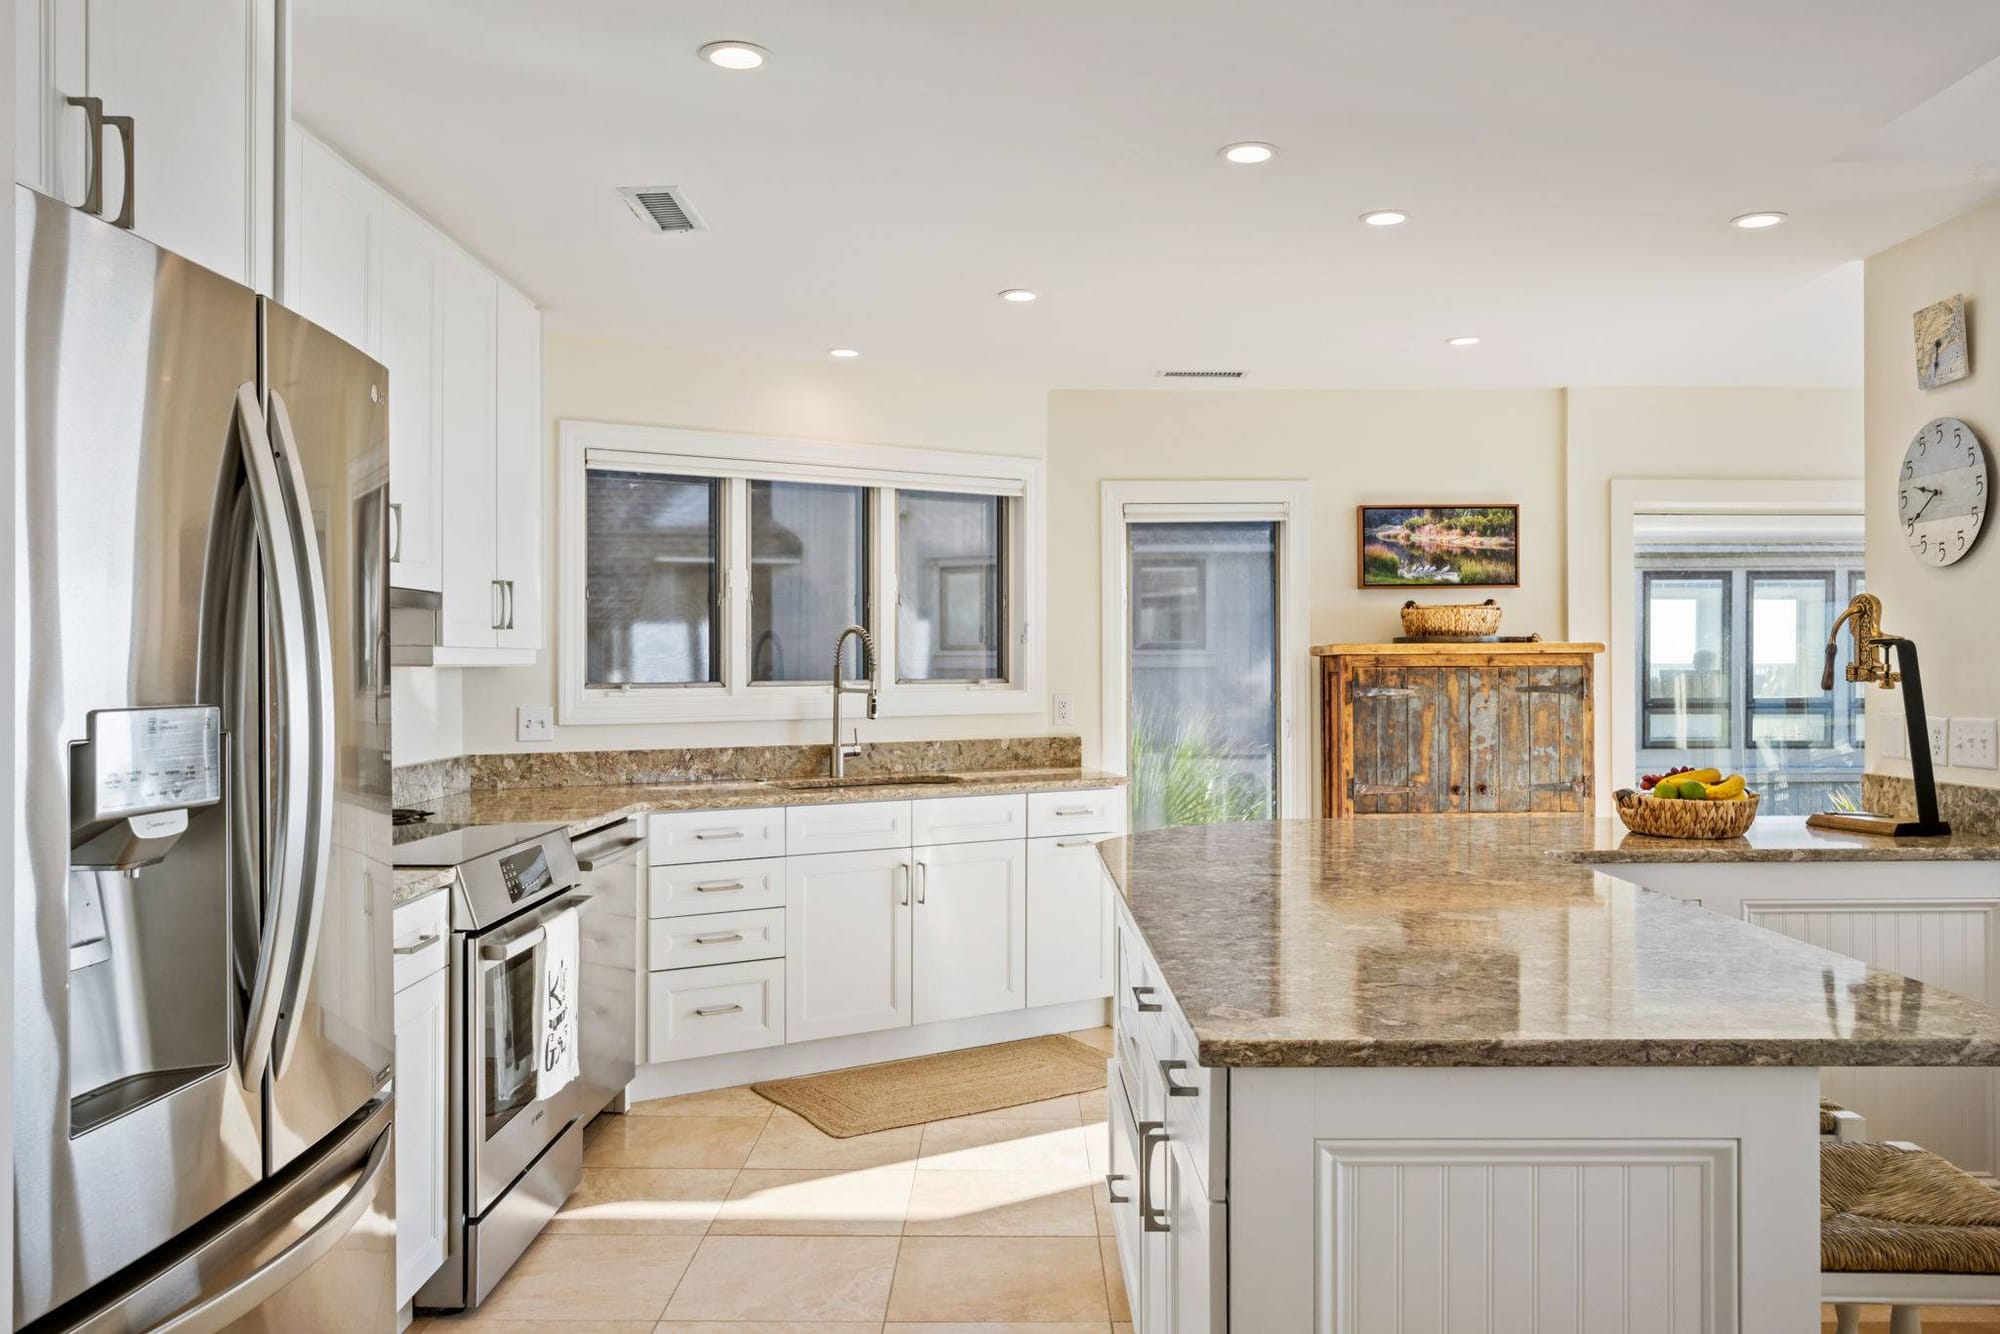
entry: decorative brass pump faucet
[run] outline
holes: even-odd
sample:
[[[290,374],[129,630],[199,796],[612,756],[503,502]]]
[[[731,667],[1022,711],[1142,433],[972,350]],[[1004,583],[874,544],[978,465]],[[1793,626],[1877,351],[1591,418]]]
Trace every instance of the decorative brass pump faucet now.
[[[1913,641],[1881,631],[1882,603],[1875,595],[1858,593],[1835,621],[1827,643],[1821,689],[1831,691],[1835,686],[1840,630],[1844,624],[1851,627],[1854,651],[1844,675],[1852,683],[1872,683],[1887,691],[1903,685],[1905,717],[1909,733],[1909,753],[1916,796],[1917,817],[1913,822],[1871,812],[1822,812],[1807,817],[1809,827],[1894,837],[1930,837],[1950,834],[1950,826],[1940,819],[1917,651]],[[1900,671],[1891,665],[1892,649]]]

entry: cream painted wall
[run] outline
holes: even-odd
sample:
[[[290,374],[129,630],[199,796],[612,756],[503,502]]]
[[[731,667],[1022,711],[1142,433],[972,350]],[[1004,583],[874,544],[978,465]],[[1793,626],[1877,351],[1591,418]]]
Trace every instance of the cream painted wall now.
[[[1194,390],[1058,391],[1049,395],[1050,691],[1073,693],[1087,764],[1100,764],[1100,483],[1111,479],[1166,478],[1305,479],[1312,487],[1310,543],[1310,636],[1313,642],[1380,640],[1400,632],[1398,591],[1357,589],[1356,508],[1360,503],[1517,502],[1523,506],[1522,588],[1493,591],[1505,609],[1505,632],[1561,636],[1565,620],[1563,517],[1563,393],[1559,390],[1461,391],[1258,391]]]
[[[550,333],[545,342],[545,392],[549,469],[544,481],[547,531],[554,531],[556,422],[567,417],[850,443],[874,443],[1041,457],[1046,439],[1046,394],[1044,388],[1010,382],[912,375],[871,369],[864,362],[786,361]],[[462,716],[458,744],[438,754],[540,749],[602,749],[821,741],[823,723],[797,722],[558,727],[554,743],[523,745],[515,740],[515,708],[555,704],[554,653],[546,648],[535,667],[428,673],[462,678]],[[1046,710],[1026,714],[898,719],[859,724],[865,740],[1041,734],[1047,730]],[[435,746],[449,745],[453,686],[441,679],[434,692],[436,710],[412,734]],[[545,604],[551,626],[565,591],[555,583],[554,543],[545,552]],[[402,702],[399,697],[397,756],[404,760]]]
[[[1573,388],[1567,392],[1566,537],[1568,548],[1568,633],[1572,639],[1608,643],[1611,635],[1610,488],[1614,479],[1795,480],[1853,479],[1862,475],[1862,394],[1857,388]],[[1610,708],[1598,708],[1597,767],[1600,798],[1635,777],[1610,773]],[[1600,694],[1618,685],[1606,679],[1599,682]],[[1600,672],[1608,672],[1608,657],[1600,660]]]
[[[1986,444],[1989,470],[2000,464],[2000,337],[1986,321],[1987,312],[2000,312],[2000,204],[1992,204],[1956,219],[1867,260],[1865,274],[1866,473],[1868,489],[1867,560],[1870,591],[1883,598],[1887,630],[1913,639],[1921,650],[1927,710],[1934,716],[2000,717],[2000,535],[1990,518],[1978,547],[1954,565],[1942,570],[1920,566],[1905,544],[1894,503],[1903,452],[1919,427],[1936,416],[1957,416],[1978,432]],[[1967,379],[1926,392],[1916,388],[1911,316],[1919,308],[1957,293],[1966,296],[1973,372]],[[1948,767],[1938,770],[1941,781],[2000,787],[2000,771]],[[1908,775],[1908,761],[1884,758],[1880,746],[1881,727],[1870,727],[1869,769]]]

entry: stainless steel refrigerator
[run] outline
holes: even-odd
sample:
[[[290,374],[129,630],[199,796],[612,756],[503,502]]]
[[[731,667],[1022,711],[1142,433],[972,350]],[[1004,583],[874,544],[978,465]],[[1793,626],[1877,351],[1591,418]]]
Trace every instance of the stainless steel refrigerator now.
[[[17,398],[24,463],[19,522],[27,870],[14,878],[13,1106],[16,1329],[284,1331],[288,1334],[377,1334],[394,1328],[388,652],[386,633],[387,374],[379,364],[277,304],[62,202],[17,187]]]

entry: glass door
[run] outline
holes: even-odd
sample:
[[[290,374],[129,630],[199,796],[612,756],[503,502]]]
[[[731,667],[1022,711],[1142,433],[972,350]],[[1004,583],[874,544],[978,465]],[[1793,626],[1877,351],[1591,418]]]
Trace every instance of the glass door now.
[[[515,1115],[536,1100],[540,1022],[540,972],[542,931],[538,928],[522,937],[516,945],[495,950],[500,957],[482,957],[483,1013],[481,1088],[485,1140],[491,1140]]]
[[[1131,521],[1127,527],[1129,763],[1135,829],[1276,818],[1279,788],[1278,580],[1280,524],[1268,521]]]

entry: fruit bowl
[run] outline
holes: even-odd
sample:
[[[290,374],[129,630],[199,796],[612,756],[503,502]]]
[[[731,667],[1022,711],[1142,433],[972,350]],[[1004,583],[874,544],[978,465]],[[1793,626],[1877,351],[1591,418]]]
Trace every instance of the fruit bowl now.
[[[1755,820],[1760,798],[1755,792],[1736,800],[1669,800],[1630,790],[1623,790],[1615,795],[1614,808],[1624,825],[1634,833],[1660,837],[1696,839],[1720,839],[1742,837]]]

